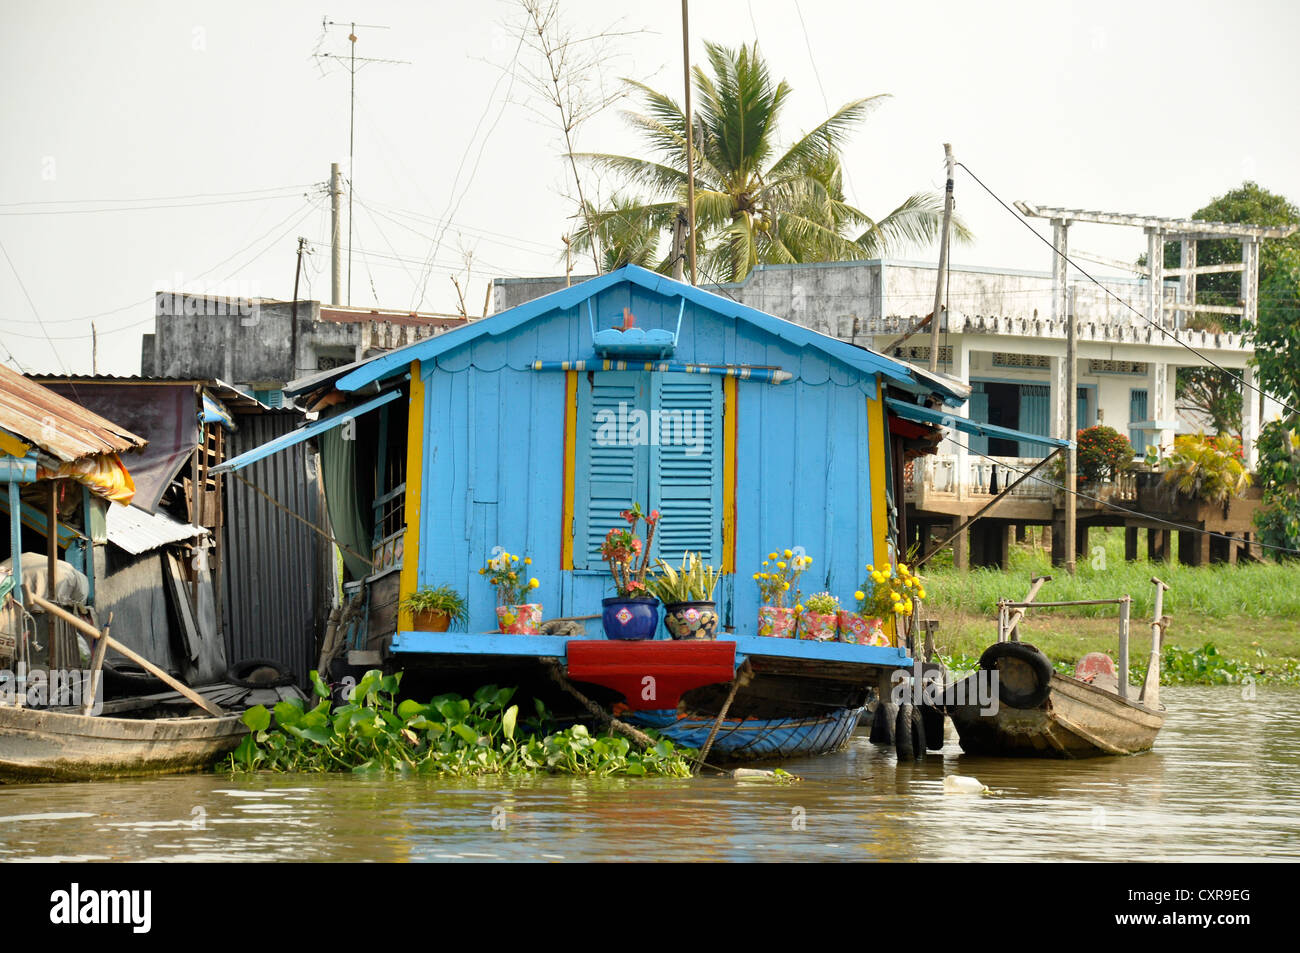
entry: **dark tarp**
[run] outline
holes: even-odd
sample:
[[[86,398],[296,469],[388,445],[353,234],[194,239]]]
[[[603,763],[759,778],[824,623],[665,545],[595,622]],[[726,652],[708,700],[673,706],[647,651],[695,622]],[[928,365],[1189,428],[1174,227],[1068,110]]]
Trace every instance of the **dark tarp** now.
[[[133,478],[136,488],[133,504],[151,513],[155,511],[163,494],[199,442],[198,399],[193,384],[140,383],[136,384],[65,383],[46,384],[49,389],[99,414],[110,418],[149,441],[143,450],[122,455],[122,461]]]

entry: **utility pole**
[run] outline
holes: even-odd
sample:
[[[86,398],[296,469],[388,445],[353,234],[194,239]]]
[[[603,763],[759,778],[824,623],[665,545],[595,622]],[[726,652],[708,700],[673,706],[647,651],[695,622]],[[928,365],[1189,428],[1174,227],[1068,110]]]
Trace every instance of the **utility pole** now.
[[[671,256],[672,264],[672,277],[679,281],[683,280],[683,263],[685,256],[685,236],[687,225],[685,214],[679,214],[674,221],[673,236]]]
[[[297,370],[298,326],[297,322],[299,293],[299,283],[303,256],[308,240],[300,236],[298,240],[293,299],[291,307],[291,341],[289,374],[287,381],[296,380]]]
[[[356,57],[357,27],[388,30],[388,26],[371,24],[343,23],[322,19],[322,31],[338,26],[348,26],[349,32],[350,53],[344,67],[350,74],[349,156],[348,249],[347,290],[347,305],[351,305],[351,279],[353,224],[353,202],[355,174],[354,163],[355,96],[355,82],[358,62],[363,66],[368,63],[381,63],[393,65],[410,65],[409,61],[361,57]],[[316,54],[317,59],[331,59],[337,62],[344,62],[341,58],[328,53]]]
[[[688,256],[691,286],[696,285],[697,278],[696,269],[695,191],[693,153],[693,121],[690,65],[688,0],[682,0],[683,58],[685,85],[685,107],[687,175]]]
[[[943,295],[948,263],[949,230],[953,205],[954,173],[954,160],[951,143],[944,143],[946,174],[946,181],[935,295],[931,324],[929,370],[937,373],[939,362],[939,335],[942,313],[941,308],[944,304]]]
[[[1064,522],[1065,526],[1064,558],[1067,571],[1072,575],[1076,572],[1076,511],[1077,451],[1074,443],[1077,432],[1077,347],[1076,288],[1070,288],[1067,308],[1066,387],[1066,438],[1072,442],[1067,451],[1065,510]]]
[[[97,329],[94,321],[91,322],[92,336],[92,374],[97,376],[98,372],[97,353]]]
[[[342,304],[341,283],[341,210],[340,206],[341,186],[339,164],[332,162],[330,179],[331,215],[331,305],[338,306]]]

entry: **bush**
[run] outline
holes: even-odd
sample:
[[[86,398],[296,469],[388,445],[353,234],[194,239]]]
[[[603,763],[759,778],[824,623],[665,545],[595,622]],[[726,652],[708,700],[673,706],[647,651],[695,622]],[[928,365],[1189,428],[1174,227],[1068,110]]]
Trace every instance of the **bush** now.
[[[1076,432],[1076,466],[1079,484],[1109,482],[1118,474],[1130,470],[1133,466],[1135,452],[1128,438],[1111,428],[1102,424]],[[1063,456],[1052,465],[1051,473],[1056,483],[1064,484],[1066,463]]]
[[[1194,435],[1180,435],[1175,438],[1173,454],[1166,458],[1163,484],[1172,487],[1177,493],[1211,503],[1225,503],[1231,499],[1242,495],[1251,483],[1251,477],[1244,463],[1241,442],[1230,434],[1222,433],[1212,438],[1201,433]]]

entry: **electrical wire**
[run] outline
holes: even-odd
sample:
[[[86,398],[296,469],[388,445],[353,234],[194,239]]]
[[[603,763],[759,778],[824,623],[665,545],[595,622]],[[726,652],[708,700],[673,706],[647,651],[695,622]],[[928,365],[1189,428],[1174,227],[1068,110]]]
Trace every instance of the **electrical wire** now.
[[[1212,360],[1147,316],[1114,293],[1081,267],[1029,224],[1027,220],[1014,210],[962,162],[955,163],[975,180],[978,184],[1018,221],[1022,223],[1035,237],[1049,246],[1054,254],[1062,258],[1067,264],[1072,266],[1081,274],[1164,335],[1169,337],[1208,364],[1235,380],[1243,386],[1273,400],[1292,414],[1300,413],[1285,401],[1253,384],[1249,383],[1229,369]]]
[[[0,217],[13,217],[92,214],[167,209],[183,209],[199,207],[242,204],[294,198],[301,193],[294,192],[281,195],[272,195],[249,198],[168,204],[101,208],[0,212]]]
[[[79,199],[73,200],[45,200],[4,203],[0,203],[0,208],[13,208],[31,206],[115,203],[138,202],[164,202],[200,198],[222,198],[232,196],[243,196],[274,192],[292,191],[313,187],[317,183],[304,183],[269,188],[228,192],[204,193],[194,193],[182,195],[126,198]]]

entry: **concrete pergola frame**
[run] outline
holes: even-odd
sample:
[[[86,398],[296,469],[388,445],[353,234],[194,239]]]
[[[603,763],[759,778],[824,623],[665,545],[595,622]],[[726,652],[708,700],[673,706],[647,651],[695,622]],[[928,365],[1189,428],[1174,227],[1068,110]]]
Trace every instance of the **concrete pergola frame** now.
[[[1052,319],[1065,322],[1070,316],[1066,279],[1069,227],[1076,222],[1143,228],[1148,238],[1147,267],[1136,272],[1148,278],[1146,319],[1176,336],[1195,312],[1240,316],[1244,325],[1256,324],[1259,287],[1259,250],[1262,239],[1290,237],[1300,226],[1271,226],[1157,217],[1111,212],[1043,207],[1016,200],[1015,206],[1024,216],[1050,219],[1052,226],[1053,262]],[[1263,395],[1254,391],[1255,371],[1249,364],[1242,370],[1243,388],[1242,437],[1244,457],[1252,469],[1256,462],[1256,443],[1263,410]],[[1196,300],[1197,275],[1241,272],[1241,304],[1233,306],[1199,304]],[[1167,372],[1164,365],[1154,369],[1157,386],[1151,389],[1150,419],[1143,429],[1153,434],[1157,445],[1167,443],[1177,425],[1165,402],[1164,376]],[[1241,247],[1241,262],[1201,266],[1196,263],[1198,241],[1236,239]],[[1168,240],[1180,242],[1180,267],[1164,268],[1164,245]],[[1164,298],[1165,278],[1179,278],[1178,302],[1167,308]],[[1065,437],[1063,415],[1058,415],[1056,436]]]

